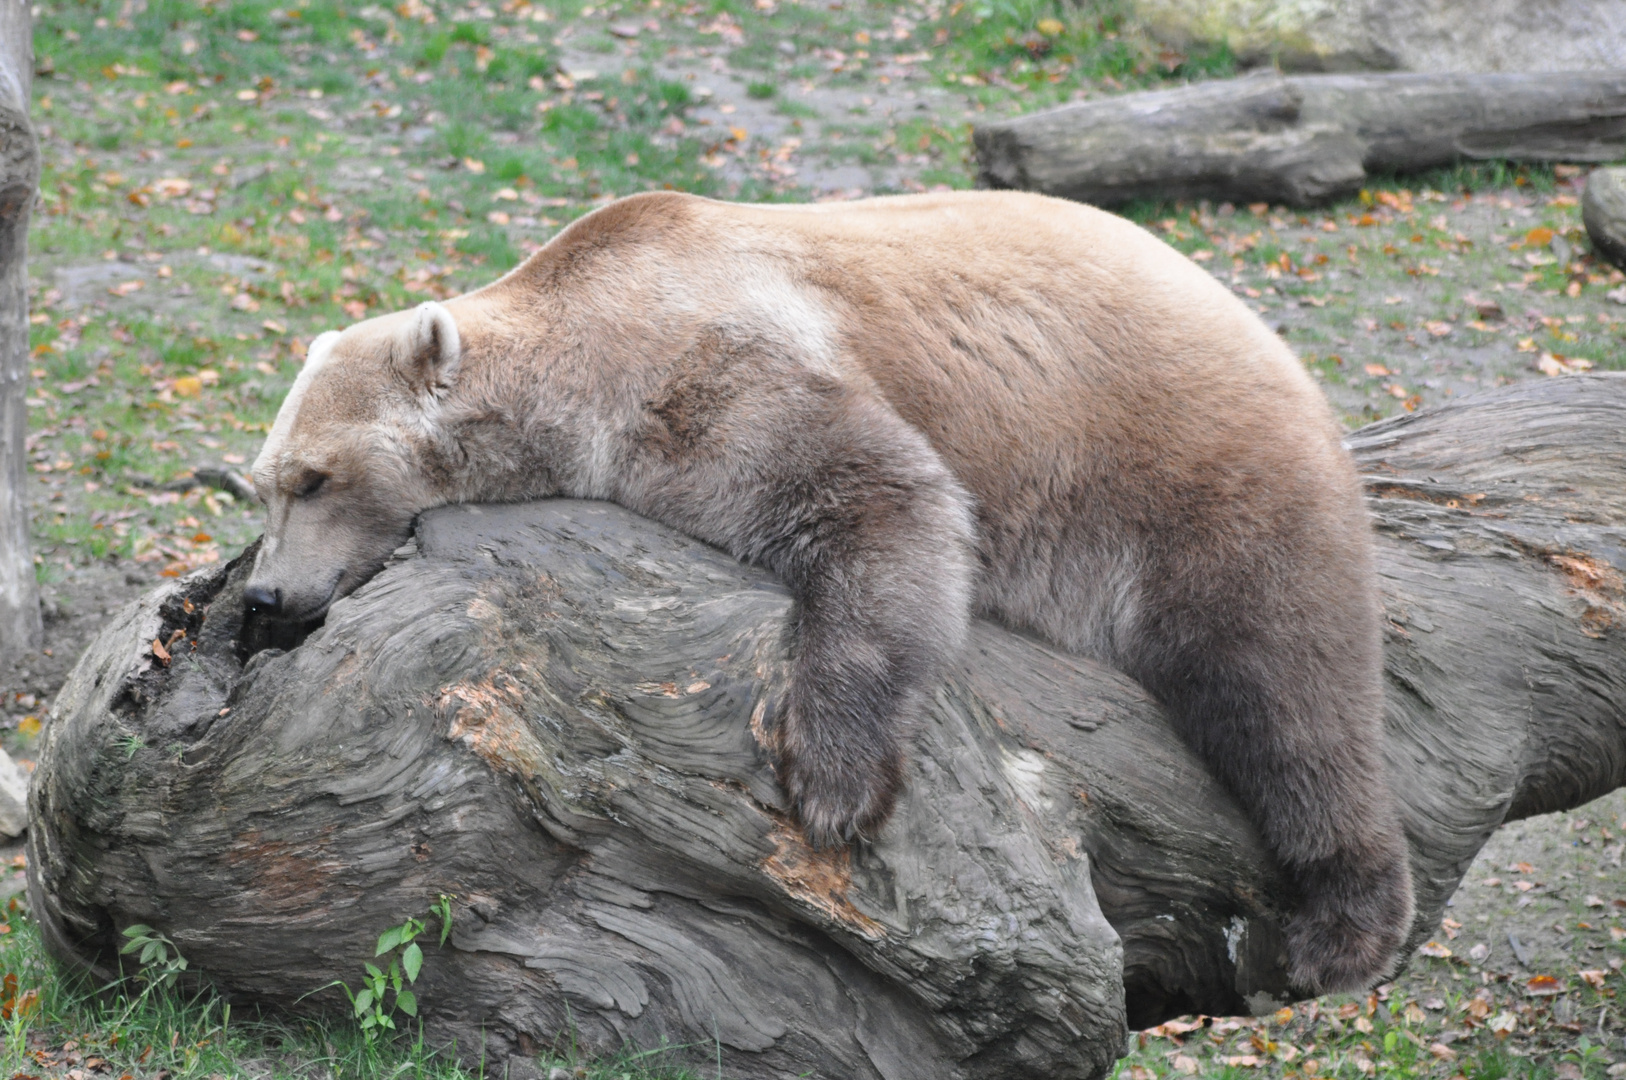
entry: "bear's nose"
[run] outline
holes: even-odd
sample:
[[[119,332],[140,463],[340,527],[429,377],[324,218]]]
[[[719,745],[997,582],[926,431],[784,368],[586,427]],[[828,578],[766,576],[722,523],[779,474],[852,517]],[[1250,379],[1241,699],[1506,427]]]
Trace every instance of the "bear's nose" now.
[[[255,585],[251,585],[244,589],[243,599],[250,613],[275,615],[280,611],[282,600],[282,593],[280,589],[270,589]]]

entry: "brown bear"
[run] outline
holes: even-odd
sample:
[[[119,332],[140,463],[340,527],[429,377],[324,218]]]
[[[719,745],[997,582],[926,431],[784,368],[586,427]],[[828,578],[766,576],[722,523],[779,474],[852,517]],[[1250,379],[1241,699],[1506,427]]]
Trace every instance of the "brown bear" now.
[[[1248,810],[1299,892],[1287,939],[1294,986],[1309,993],[1360,987],[1387,973],[1408,930],[1412,910],[1407,851],[1383,766],[1379,613],[1368,523],[1357,478],[1324,398],[1287,347],[1213,277],[1132,223],[1080,204],[1006,191],[897,197],[824,205],[735,205],[670,192],[627,197],[579,219],[507,276],[477,291],[319,336],[252,470],[268,522],[246,601],[281,618],[313,619],[376,572],[425,509],[448,503],[566,496],[610,500],[775,571],[793,592],[792,675],[779,716],[779,774],[810,841],[827,845],[873,834],[885,821],[901,784],[902,733],[962,643],[970,617],[983,616],[1127,671],[1165,704],[1184,736]]]

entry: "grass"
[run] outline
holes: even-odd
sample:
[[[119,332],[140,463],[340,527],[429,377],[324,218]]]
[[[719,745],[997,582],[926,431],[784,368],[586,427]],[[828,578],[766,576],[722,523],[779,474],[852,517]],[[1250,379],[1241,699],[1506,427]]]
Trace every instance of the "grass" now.
[[[1233,74],[1236,62],[1222,50],[1176,52],[1140,33],[1116,0],[609,0],[423,0],[348,6],[293,0],[46,0],[37,6],[35,109],[45,166],[32,232],[30,437],[37,575],[67,591],[85,566],[117,566],[172,575],[233,555],[260,531],[257,509],[197,480],[197,466],[247,467],[316,333],[491,281],[580,214],[616,196],[663,187],[734,199],[804,199],[811,189],[774,164],[778,156],[896,170],[898,190],[971,186],[970,122],[1078,98]],[[1573,170],[1491,162],[1373,181],[1359,198],[1312,212],[1265,206],[1139,204],[1124,211],[1209,268],[1286,335],[1351,425],[1535,373],[1540,363],[1626,370],[1626,323],[1603,298],[1626,280],[1585,253]],[[1459,958],[1423,960],[1384,996],[1327,999],[1266,1020],[1209,1019],[1199,1028],[1148,1033],[1117,1070],[1119,1080],[1179,1075],[1602,1079],[1618,974],[1594,982],[1566,974],[1555,997]],[[240,1017],[206,991],[149,990],[137,979],[103,991],[52,970],[25,915],[12,912],[0,937],[0,964],[18,980],[0,1030],[7,1066],[24,1075],[84,1066],[92,1056],[137,1076],[465,1076],[421,1041],[369,1045],[348,1018]],[[708,104],[719,65],[742,76],[743,101],[793,125],[799,145],[771,140]],[[658,1053],[630,1050],[611,1061],[545,1060],[594,1079],[699,1080]],[[869,97],[903,85],[920,103],[883,115]],[[1621,944],[1591,928],[1603,957],[1619,959]],[[1433,1050],[1448,1025],[1472,1036]],[[1516,1018],[1510,1035],[1490,1030],[1501,1015]]]

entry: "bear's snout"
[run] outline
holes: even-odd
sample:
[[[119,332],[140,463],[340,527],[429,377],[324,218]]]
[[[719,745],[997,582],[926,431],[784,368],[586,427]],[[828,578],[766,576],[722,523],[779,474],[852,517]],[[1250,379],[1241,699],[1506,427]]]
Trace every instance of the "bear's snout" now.
[[[245,606],[249,614],[278,615],[282,606],[282,590],[278,588],[268,588],[252,584],[245,588],[243,595]]]

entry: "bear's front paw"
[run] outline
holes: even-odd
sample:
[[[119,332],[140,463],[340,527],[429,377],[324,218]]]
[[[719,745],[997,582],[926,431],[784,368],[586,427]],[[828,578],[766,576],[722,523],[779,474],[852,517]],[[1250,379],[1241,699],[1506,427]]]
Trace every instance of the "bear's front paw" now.
[[[816,848],[837,846],[861,838],[873,838],[893,809],[902,781],[901,755],[892,750],[871,755],[842,753],[826,748],[815,753],[786,754],[781,762],[783,781],[808,842]]]
[[[1411,925],[1413,906],[1409,873],[1403,858],[1384,866],[1343,868],[1341,873],[1324,868],[1300,881],[1307,887],[1299,909],[1287,927],[1289,980],[1295,990],[1306,996],[1364,990],[1392,973]]]

